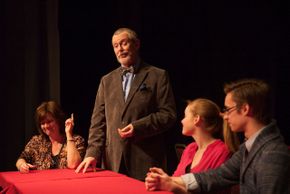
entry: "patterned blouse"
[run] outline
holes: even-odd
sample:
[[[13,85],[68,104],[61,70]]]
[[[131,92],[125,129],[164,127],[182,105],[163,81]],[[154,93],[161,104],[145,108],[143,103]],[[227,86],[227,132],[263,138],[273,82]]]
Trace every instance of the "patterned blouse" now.
[[[36,165],[36,169],[39,170],[49,169],[56,168],[67,168],[67,144],[65,143],[62,148],[59,154],[57,159],[59,164],[55,164],[55,160],[53,159],[52,152],[52,146],[51,142],[48,138],[43,135],[36,135],[31,138],[31,139],[26,145],[24,150],[20,155],[19,159],[23,159],[27,162],[33,165]],[[81,158],[83,158],[86,150],[85,147],[85,143],[84,139],[80,136],[78,135],[74,135],[73,138],[74,138],[76,147],[80,154]]]

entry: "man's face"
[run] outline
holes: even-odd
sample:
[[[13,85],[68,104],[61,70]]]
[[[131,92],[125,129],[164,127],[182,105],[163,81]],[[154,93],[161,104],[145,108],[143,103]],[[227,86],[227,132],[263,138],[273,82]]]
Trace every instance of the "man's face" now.
[[[117,59],[119,63],[127,67],[128,67],[136,63],[137,57],[138,57],[139,41],[135,42],[134,42],[128,38],[128,36],[127,32],[123,32],[121,33],[113,36],[112,39],[112,43],[115,54]]]
[[[225,98],[225,103],[224,101],[225,107],[225,109],[223,117],[224,117],[224,120],[226,120],[228,124],[232,131],[237,132],[243,132],[245,129],[245,118],[244,116],[238,109],[236,102],[233,100],[232,93],[228,93]]]

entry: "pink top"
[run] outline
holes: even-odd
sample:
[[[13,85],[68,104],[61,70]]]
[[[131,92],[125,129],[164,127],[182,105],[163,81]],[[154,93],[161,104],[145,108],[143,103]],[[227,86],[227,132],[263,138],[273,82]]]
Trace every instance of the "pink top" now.
[[[188,145],[185,149],[181,157],[181,159],[179,163],[177,168],[174,173],[173,176],[180,176],[186,173],[193,172],[191,173],[196,173],[205,171],[209,169],[214,169],[218,167],[228,159],[230,158],[231,154],[227,147],[226,146],[223,141],[219,140],[217,140],[212,143],[208,145],[200,161],[194,168],[190,169],[190,171],[186,171],[187,168],[190,167],[198,147],[196,143],[194,142]]]

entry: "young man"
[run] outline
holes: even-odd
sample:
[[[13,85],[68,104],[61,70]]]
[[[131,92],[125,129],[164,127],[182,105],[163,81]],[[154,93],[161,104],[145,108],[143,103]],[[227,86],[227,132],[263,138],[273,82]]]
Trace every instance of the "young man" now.
[[[275,121],[271,120],[271,103],[269,90],[269,86],[264,82],[260,80],[250,79],[241,80],[225,85],[224,90],[226,94],[225,101],[225,107],[223,117],[228,123],[231,129],[236,132],[243,132],[247,140],[241,145],[239,150],[223,165],[217,169],[202,173],[192,174],[186,174],[180,177],[170,177],[158,168],[151,168],[146,178],[146,188],[149,190],[169,190],[176,193],[199,192],[206,192],[221,189],[236,184],[240,184],[240,194],[276,194],[289,194],[290,155],[287,147],[283,140]]]

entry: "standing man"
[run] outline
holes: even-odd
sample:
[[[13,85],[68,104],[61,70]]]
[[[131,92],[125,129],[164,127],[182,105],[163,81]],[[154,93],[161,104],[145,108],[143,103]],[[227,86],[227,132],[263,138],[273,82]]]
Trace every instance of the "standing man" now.
[[[204,173],[186,174],[179,177],[170,177],[158,168],[152,168],[146,179],[146,186],[147,190],[169,190],[175,193],[200,192],[202,193],[228,187],[235,184],[239,184],[240,188],[240,194],[290,194],[290,176],[290,156],[289,151],[280,133],[275,121],[271,120],[272,116],[271,111],[271,104],[269,90],[269,86],[264,82],[260,80],[250,79],[245,80],[241,80],[225,85],[224,90],[226,94],[225,101],[224,118],[228,123],[232,131],[237,132],[243,132],[246,138],[245,143],[241,144],[239,150],[226,162],[221,167]]]
[[[91,120],[91,124],[89,133],[88,146],[84,160],[75,171],[78,172],[82,169],[85,173],[90,165],[93,168],[101,163],[103,168],[119,172],[140,180],[144,180],[148,169],[152,166],[166,167],[166,145],[164,132],[172,127],[176,120],[176,113],[175,102],[171,86],[169,80],[168,73],[164,70],[147,64],[140,59],[139,54],[140,42],[136,34],[133,30],[126,28],[120,28],[113,34],[112,41],[113,48],[117,59],[121,66],[104,76],[101,80],[96,97],[95,104]]]

